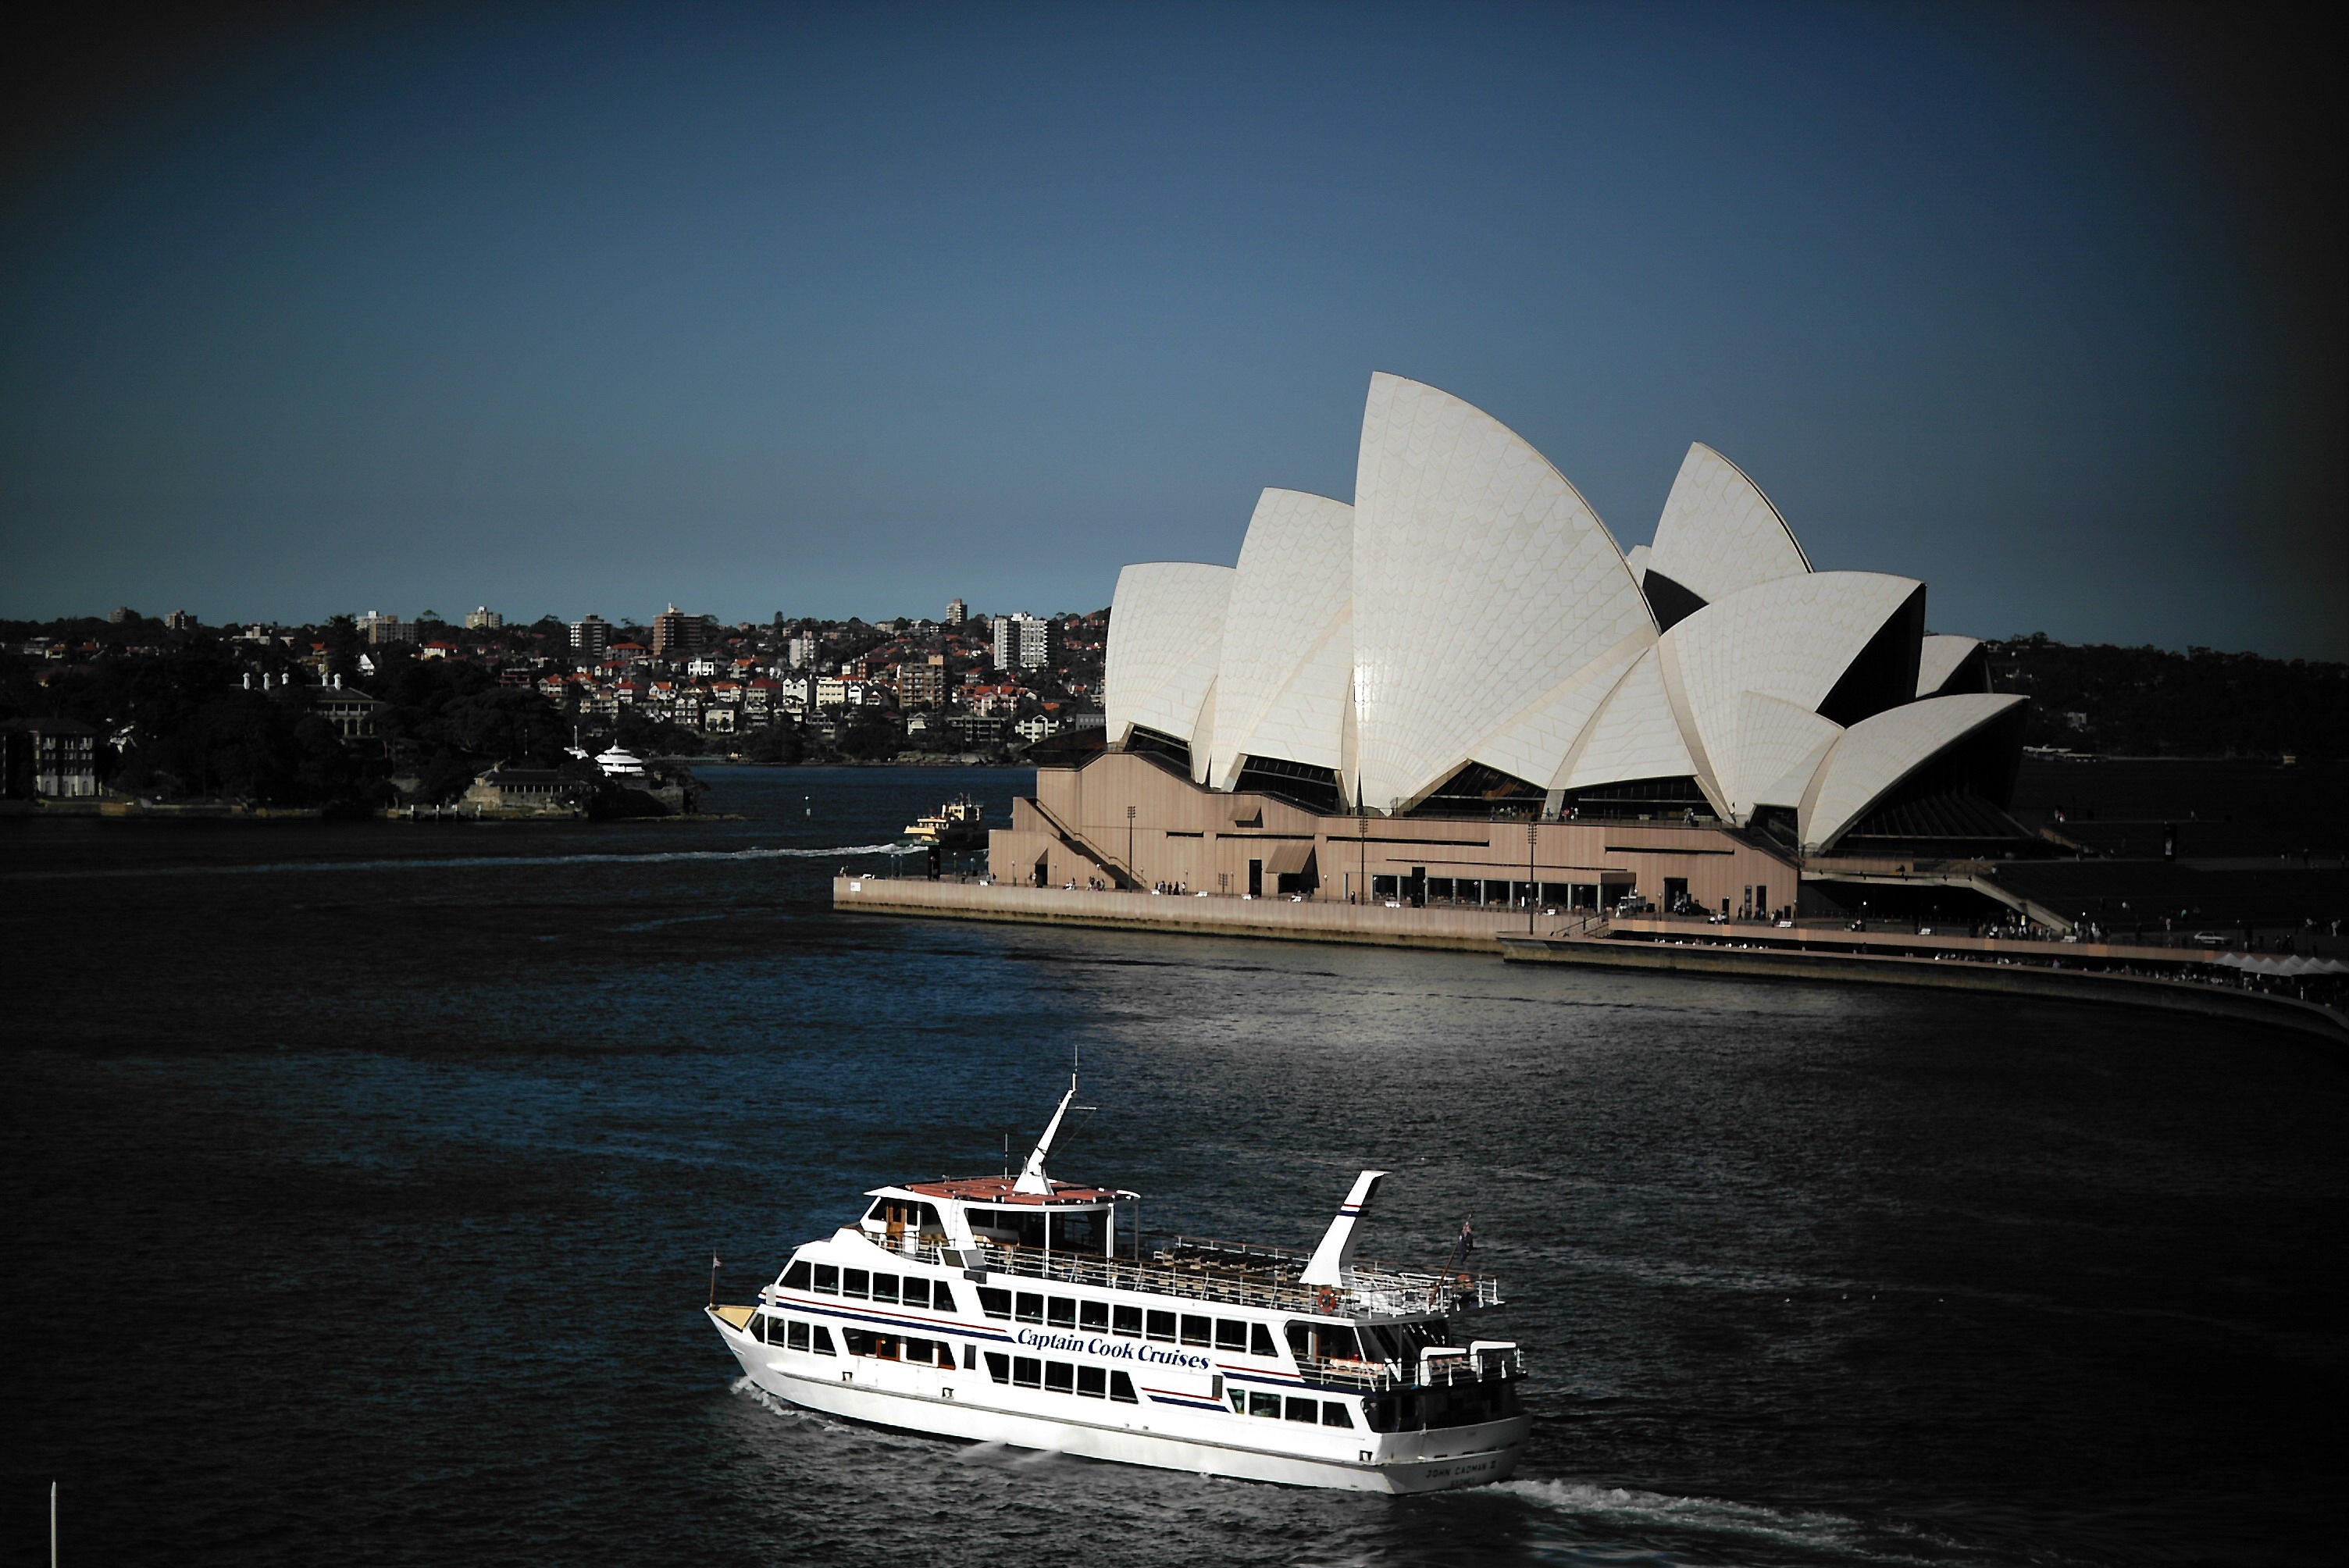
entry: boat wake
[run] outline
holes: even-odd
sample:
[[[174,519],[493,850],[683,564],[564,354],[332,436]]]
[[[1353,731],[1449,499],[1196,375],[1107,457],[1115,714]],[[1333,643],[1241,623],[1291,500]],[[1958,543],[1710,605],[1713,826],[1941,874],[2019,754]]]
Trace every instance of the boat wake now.
[[[0,880],[21,881],[235,874],[355,872],[420,869],[466,869],[484,867],[564,867],[584,865],[812,860],[869,855],[905,855],[924,852],[921,847],[880,841],[867,844],[804,848],[753,848],[733,851],[697,851],[526,856],[423,857],[366,860],[106,869],[96,871],[13,872]]]
[[[1714,1498],[1672,1496],[1639,1490],[1557,1480],[1518,1480],[1497,1482],[1490,1490],[1518,1497],[1547,1511],[1574,1517],[1616,1533],[1628,1530],[1671,1536],[1703,1553],[1707,1561],[1732,1540],[1776,1545],[1796,1553],[1804,1562],[1932,1565],[1936,1568],[2010,1562],[2009,1553],[1985,1546],[1971,1548],[1957,1541],[1898,1523],[1872,1523],[1821,1511],[1774,1509]]]

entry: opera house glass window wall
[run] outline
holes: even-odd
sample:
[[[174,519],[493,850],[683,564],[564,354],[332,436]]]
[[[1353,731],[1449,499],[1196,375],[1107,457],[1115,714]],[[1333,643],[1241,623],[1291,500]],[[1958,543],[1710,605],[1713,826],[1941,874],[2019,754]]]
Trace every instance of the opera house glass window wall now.
[[[993,844],[998,876],[1026,881],[1419,899],[1473,881],[1477,903],[1513,869],[1519,896],[1630,892],[1757,913],[1792,902],[1791,864],[1822,855],[1977,852],[2022,834],[2005,815],[2020,751],[2023,697],[1991,692],[1987,661],[1972,638],[1926,635],[1926,585],[1891,574],[1815,570],[1777,508],[1730,460],[1700,443],[1689,449],[1649,545],[1624,552],[1573,484],[1525,440],[1478,408],[1435,388],[1383,373],[1372,377],[1363,415],[1352,503],[1278,488],[1262,492],[1236,565],[1156,562],[1126,566],[1117,581],[1106,659],[1107,750],[1079,768],[1041,770],[1038,796]],[[1154,869],[1122,836],[1149,835]],[[1775,861],[1780,898],[1756,898]]]

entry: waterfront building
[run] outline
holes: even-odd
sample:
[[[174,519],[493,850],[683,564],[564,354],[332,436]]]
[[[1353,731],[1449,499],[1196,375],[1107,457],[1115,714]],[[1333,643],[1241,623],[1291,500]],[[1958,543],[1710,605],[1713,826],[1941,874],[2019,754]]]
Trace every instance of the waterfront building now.
[[[12,719],[0,723],[0,799],[90,799],[98,794],[96,773],[98,733],[92,727],[68,717]]]
[[[1103,677],[1107,748],[1078,767],[1040,769],[1038,792],[991,841],[998,877],[1022,882],[1180,882],[1199,891],[1593,905],[1635,899],[1671,908],[1792,910],[1799,877],[1822,855],[2011,854],[2029,837],[2004,814],[2020,754],[2024,698],[1992,693],[1977,643],[1925,634],[1925,584],[1887,573],[1816,571],[1768,497],[1719,452],[1692,445],[1649,544],[1625,553],[1574,486],[1527,443],[1484,412],[1432,387],[1380,374],[1366,399],[1352,503],[1280,489],[1262,493],[1236,565],[1154,562],[1124,568],[1113,601]]]

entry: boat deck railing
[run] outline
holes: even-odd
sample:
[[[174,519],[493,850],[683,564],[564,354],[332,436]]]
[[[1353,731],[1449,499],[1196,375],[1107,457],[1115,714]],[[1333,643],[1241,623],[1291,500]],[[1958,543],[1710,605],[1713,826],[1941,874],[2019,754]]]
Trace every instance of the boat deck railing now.
[[[1492,1377],[1522,1377],[1526,1367],[1523,1349],[1512,1345],[1468,1350],[1458,1356],[1442,1355],[1416,1365],[1392,1362],[1377,1363],[1299,1357],[1298,1368],[1309,1382],[1375,1393],[1477,1382]]]
[[[1284,1249],[1179,1236],[1143,1261],[987,1243],[969,1248],[950,1248],[933,1233],[889,1237],[866,1232],[864,1239],[898,1255],[942,1266],[1311,1315],[1413,1316],[1495,1306],[1501,1302],[1498,1280],[1488,1274],[1392,1269],[1376,1263],[1347,1266],[1334,1289],[1299,1284],[1309,1254]]]

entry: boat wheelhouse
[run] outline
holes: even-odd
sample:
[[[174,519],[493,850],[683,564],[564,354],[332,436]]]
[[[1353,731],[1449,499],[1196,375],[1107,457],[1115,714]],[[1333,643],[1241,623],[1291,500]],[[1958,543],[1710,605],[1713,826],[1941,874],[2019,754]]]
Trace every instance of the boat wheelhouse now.
[[[1517,1398],[1524,1356],[1513,1342],[1462,1337],[1460,1319],[1501,1303],[1495,1278],[1453,1269],[1417,1271],[1355,1262],[1355,1228],[1385,1173],[1363,1171],[1313,1253],[1185,1237],[1145,1243],[1135,1192],[1049,1179],[1043,1161],[1076,1092],[1073,1082],[1019,1175],[926,1181],[873,1190],[862,1218],[800,1248],[753,1305],[711,1305],[709,1315],[751,1381],[773,1396],[807,1408],[897,1429],[1272,1482],[1402,1492],[1484,1484],[1512,1472],[1530,1426]]]

